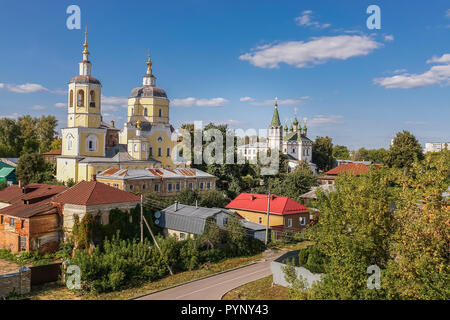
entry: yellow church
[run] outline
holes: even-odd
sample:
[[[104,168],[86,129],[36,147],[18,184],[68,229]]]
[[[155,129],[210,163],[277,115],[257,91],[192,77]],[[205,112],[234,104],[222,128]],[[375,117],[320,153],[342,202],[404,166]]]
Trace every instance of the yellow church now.
[[[122,130],[115,128],[113,120],[108,124],[102,121],[101,106],[101,82],[91,75],[92,64],[90,63],[86,31],[82,61],[79,64],[79,74],[71,78],[68,85],[68,123],[67,128],[62,129],[62,149],[61,156],[57,158],[57,180],[63,182],[70,180],[75,182],[96,180],[96,175],[109,168],[127,169],[166,168],[185,167],[185,162],[178,155],[175,147],[177,142],[172,140],[172,133],[176,130],[169,124],[169,100],[164,90],[156,86],[156,78],[153,74],[150,55],[147,64],[147,70],[143,78],[142,86],[133,89],[128,100],[128,115],[127,120]]]

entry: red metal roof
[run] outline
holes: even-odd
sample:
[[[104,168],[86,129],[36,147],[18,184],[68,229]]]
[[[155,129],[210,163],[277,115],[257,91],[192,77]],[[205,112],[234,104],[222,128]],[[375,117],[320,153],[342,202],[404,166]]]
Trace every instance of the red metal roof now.
[[[231,209],[246,210],[260,212],[267,212],[268,199],[267,195],[246,193],[242,193],[229,203],[226,207]],[[303,205],[287,197],[272,195],[270,207],[270,213],[277,214],[288,214],[308,212],[308,209]]]
[[[94,205],[133,202],[140,201],[140,197],[128,192],[124,191],[118,189],[96,181],[87,182],[83,181],[66,191],[56,196],[52,199],[54,202],[64,204],[85,205],[89,206]]]
[[[58,150],[53,150],[45,153],[42,155],[60,155],[62,154],[62,150],[60,149],[56,149]]]
[[[357,175],[363,174],[368,172],[370,167],[367,165],[360,163],[344,163],[332,169],[325,173],[327,175],[338,175],[345,172]]]
[[[28,218],[41,213],[57,213],[53,210],[54,206],[50,203],[50,198],[68,189],[64,186],[42,184],[29,184],[23,188],[23,189],[17,186],[11,186],[6,188],[0,192],[0,202],[10,203],[11,205],[0,210],[1,214],[24,218]]]

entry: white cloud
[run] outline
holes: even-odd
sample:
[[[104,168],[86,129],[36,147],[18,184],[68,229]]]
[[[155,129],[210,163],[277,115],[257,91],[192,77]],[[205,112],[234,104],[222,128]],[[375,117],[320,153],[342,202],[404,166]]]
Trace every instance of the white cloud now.
[[[314,127],[330,125],[342,123],[343,117],[344,116],[338,115],[318,115],[307,121],[308,125],[309,126]]]
[[[308,100],[312,99],[308,96],[304,96],[296,99],[285,99],[277,100],[277,102],[279,106],[288,105],[292,106],[293,105],[297,105],[302,104],[307,100]],[[257,101],[253,98],[249,98],[252,100],[246,100],[244,101],[248,101],[250,105],[257,106],[273,106],[275,103],[275,99],[269,99],[261,101]]]
[[[118,107],[113,105],[102,105],[101,107],[103,111],[117,111],[118,109]]]
[[[305,26],[323,29],[328,27],[331,25],[329,24],[322,24],[318,22],[313,20],[312,13],[314,13],[310,10],[304,10],[301,15],[295,18],[295,21],[297,25],[301,26]]]
[[[108,104],[111,105],[120,105],[126,107],[127,107],[128,103],[128,98],[124,97],[106,96],[102,96],[102,103]]]
[[[17,119],[20,115],[19,113],[12,113],[14,114],[6,115],[0,115],[0,119],[5,118],[13,119]]]
[[[47,108],[44,106],[39,105],[35,105],[31,107],[32,110],[41,111],[41,110],[45,110]]]
[[[394,36],[392,35],[385,35],[384,38],[385,41],[394,41]]]
[[[0,88],[3,88],[4,86],[4,84],[2,83],[0,83]]]
[[[176,107],[189,107],[193,106],[204,107],[216,107],[223,106],[229,102],[227,99],[219,97],[210,99],[201,98],[201,99],[196,98],[192,97],[187,97],[189,98],[179,99],[175,99],[172,101],[172,105]]]
[[[249,61],[252,65],[263,68],[277,68],[281,62],[299,68],[303,68],[314,65],[326,63],[329,59],[345,60],[352,57],[363,56],[367,55],[382,45],[368,36],[352,35],[342,35],[340,36],[331,36],[315,38],[308,42],[298,41],[282,42],[284,43],[266,45],[258,47],[251,52],[244,54],[239,57],[240,60]]]
[[[55,103],[54,106],[58,108],[64,108],[68,105],[65,103],[59,102],[61,103]]]
[[[379,78],[373,79],[374,83],[387,88],[398,88],[407,89],[427,86],[437,84],[446,85],[450,84],[450,54],[445,54],[440,57],[434,57],[426,62],[429,63],[440,63],[442,64],[433,66],[427,71],[421,74],[413,74],[405,73],[391,77]]]
[[[31,83],[24,83],[26,84],[18,85],[10,84],[6,84],[6,88],[10,91],[18,93],[31,93],[43,91],[49,91],[48,89],[39,84]]]
[[[450,54],[445,54],[440,57],[434,56],[431,59],[427,60],[428,65],[429,64],[437,64],[441,63],[448,64],[450,63]]]
[[[446,17],[449,18],[450,18],[450,9],[447,9],[446,13]]]
[[[245,123],[244,121],[237,120],[232,119],[228,120],[217,120],[205,121],[205,123],[213,122],[215,125],[227,125],[230,127],[235,127],[233,128],[241,127],[246,124]]]
[[[253,101],[254,99],[250,97],[242,97],[241,96],[240,101],[243,102]]]

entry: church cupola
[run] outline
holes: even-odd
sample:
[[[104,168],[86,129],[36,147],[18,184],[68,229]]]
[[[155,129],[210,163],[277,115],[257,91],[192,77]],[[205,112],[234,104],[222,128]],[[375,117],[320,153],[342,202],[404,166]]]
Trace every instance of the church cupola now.
[[[305,136],[307,136],[307,118],[304,118],[303,134]]]
[[[281,127],[281,123],[280,121],[278,109],[277,99],[276,97],[275,106],[275,107],[270,127]]]
[[[82,61],[79,64],[79,75],[84,76],[90,76],[91,74],[91,64],[89,60],[89,55],[87,39],[87,28],[86,26],[85,35],[85,41],[83,45],[84,49],[82,53],[83,57]]]
[[[156,85],[156,78],[152,73],[152,64],[150,54],[150,52],[149,52],[147,64],[147,69],[146,73],[143,78],[143,86],[150,86],[155,87]]]
[[[293,124],[293,130],[295,133],[298,129],[299,123],[297,119],[297,108],[294,108],[294,112],[295,114]]]

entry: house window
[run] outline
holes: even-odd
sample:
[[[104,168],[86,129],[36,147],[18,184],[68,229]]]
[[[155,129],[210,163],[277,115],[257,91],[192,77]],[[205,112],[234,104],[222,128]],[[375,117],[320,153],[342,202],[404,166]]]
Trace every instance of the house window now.
[[[162,155],[162,149],[160,148],[158,148],[158,157],[161,157]]]
[[[83,90],[79,90],[78,92],[77,99],[77,106],[80,107],[84,107],[84,92]]]
[[[167,157],[170,157],[170,148],[167,148]]]
[[[208,190],[211,189],[211,182],[207,182],[207,188]]]
[[[293,148],[292,152],[295,153],[295,148]]]
[[[181,232],[180,234],[180,238],[181,240],[185,240],[186,238],[186,233]]]
[[[181,186],[179,182],[177,183],[176,184],[176,191],[180,191]]]
[[[172,187],[173,189],[172,184],[173,183],[169,183],[168,186],[168,192],[172,192]]]
[[[10,218],[10,225],[11,227],[15,227],[15,219],[14,218]]]
[[[146,107],[144,110],[144,116],[148,116],[148,110]]]
[[[203,190],[204,188],[204,182],[200,182],[200,189]]]
[[[97,225],[101,225],[102,223],[101,219],[101,215],[96,215],[95,218],[95,222]]]
[[[162,117],[162,109],[159,109],[159,117]]]
[[[133,185],[130,185],[129,188],[131,190],[133,190]]]
[[[25,220],[21,220],[21,229],[24,229],[25,224]]]
[[[138,144],[134,144],[134,152],[138,152]]]
[[[3,224],[4,222],[4,216],[0,216],[0,224]]]
[[[292,227],[292,218],[290,218],[287,220],[288,224],[287,226],[289,227]]]
[[[95,107],[95,94],[94,90],[91,90],[90,93],[89,98],[90,96],[90,101],[89,106],[91,107]]]
[[[258,223],[261,224],[263,223],[263,221],[262,217],[258,217]]]
[[[301,226],[305,226],[306,224],[306,218],[304,217],[299,217],[299,223]]]
[[[153,156],[153,149],[151,146],[149,149],[149,155],[152,156]]]
[[[159,184],[155,184],[154,186],[154,190],[155,192],[159,192]]]
[[[115,183],[115,184],[112,185],[116,188],[119,188],[119,185]]]
[[[193,183],[191,182],[189,182],[189,189],[192,190],[193,190]]]
[[[146,184],[143,184],[142,187],[143,190],[147,189],[146,188]]]
[[[163,139],[162,137],[158,137],[157,141],[160,143],[164,140]]]

